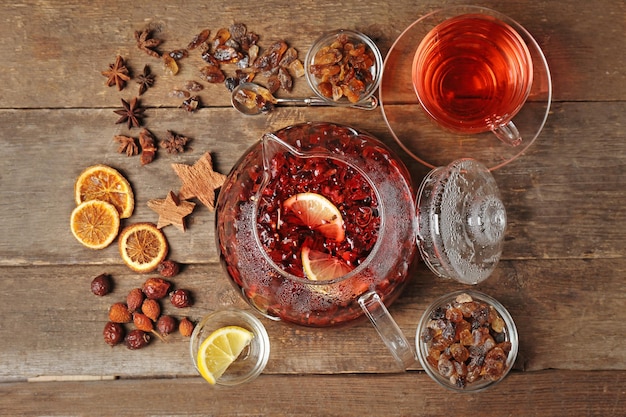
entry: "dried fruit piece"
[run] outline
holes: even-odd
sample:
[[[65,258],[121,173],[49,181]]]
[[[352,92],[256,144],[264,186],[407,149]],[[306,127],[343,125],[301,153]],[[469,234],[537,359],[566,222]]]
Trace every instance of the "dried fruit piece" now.
[[[161,308],[158,300],[148,298],[143,301],[141,308],[142,313],[152,320],[152,321],[156,322],[161,314]]]
[[[171,260],[165,260],[160,263],[157,268],[157,272],[162,276],[166,278],[170,278],[175,276],[179,273],[180,269],[180,265],[176,262]]]
[[[108,317],[109,315],[109,320],[115,323],[128,323],[132,321],[132,315],[125,303],[118,302],[113,304],[109,309]]]
[[[120,343],[124,338],[125,333],[124,328],[120,323],[117,323],[110,321],[106,323],[103,332],[103,336],[105,343],[111,346],[114,346]]]
[[[141,288],[133,288],[128,294],[126,300],[127,307],[130,312],[134,312],[140,309],[144,301],[145,296]]]
[[[129,268],[137,272],[143,273],[150,272],[156,269],[159,263],[164,260],[168,252],[168,244],[164,235],[153,223],[137,223],[127,226],[120,234],[118,240],[120,253],[122,258]]]
[[[148,345],[151,339],[149,334],[139,329],[134,329],[127,334],[124,340],[127,348],[131,350],[135,350],[140,349]]]
[[[179,321],[179,331],[182,336],[186,337],[190,337],[193,332],[194,326],[193,322],[192,322],[186,317]]]
[[[173,306],[179,308],[183,308],[190,307],[193,303],[191,295],[189,291],[185,289],[177,289],[170,294],[170,300]]]
[[[107,274],[100,274],[92,280],[91,285],[91,289],[92,293],[98,296],[102,296],[106,295],[111,292],[112,284],[111,277]]]
[[[113,168],[102,164],[98,164],[87,168],[80,174],[75,183],[74,190],[76,204],[91,200],[98,200],[107,202],[113,205],[117,210],[121,219],[130,217],[134,209],[134,194],[129,182],[122,174]]]
[[[118,211],[113,205],[103,201],[95,200],[90,200],[82,203],[73,210],[70,220],[70,225],[72,233],[77,240],[86,247],[93,249],[102,249],[110,245],[118,234],[120,223],[120,219]]]
[[[150,299],[160,299],[165,297],[168,293],[171,286],[170,282],[166,280],[161,278],[156,277],[154,278],[150,278],[145,281],[142,287],[142,289],[146,297]]]
[[[142,313],[137,312],[133,313],[133,322],[136,327],[137,328],[143,331],[147,332],[151,332],[153,329],[153,324],[151,319],[143,313]]]
[[[174,317],[167,315],[163,315],[158,318],[156,325],[157,331],[163,335],[167,335],[175,331],[176,327],[176,320]]]
[[[146,129],[142,129],[139,136],[139,140],[141,147],[141,155],[140,159],[141,165],[145,165],[152,162],[156,156],[157,148],[155,142],[155,137],[150,131]]]

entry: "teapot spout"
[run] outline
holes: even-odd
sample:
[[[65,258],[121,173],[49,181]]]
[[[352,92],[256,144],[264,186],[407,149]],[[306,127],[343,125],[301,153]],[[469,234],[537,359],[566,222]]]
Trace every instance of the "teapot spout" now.
[[[276,154],[292,153],[296,155],[300,155],[300,152],[295,148],[284,141],[272,133],[265,133],[261,139],[262,157],[265,171],[270,173],[278,168],[277,162],[274,158]]]

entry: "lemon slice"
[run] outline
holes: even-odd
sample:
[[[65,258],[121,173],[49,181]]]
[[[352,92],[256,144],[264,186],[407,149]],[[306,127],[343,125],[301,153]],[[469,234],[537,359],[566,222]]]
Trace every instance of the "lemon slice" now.
[[[227,369],[238,357],[244,349],[252,340],[254,336],[253,333],[246,329],[238,326],[226,326],[216,330],[207,337],[198,349],[197,358],[197,365],[201,376],[211,384],[215,384],[217,379],[219,379]]]
[[[283,207],[287,210],[293,212],[303,223],[312,229],[320,232],[323,236],[340,242],[345,239],[344,222],[341,214],[337,207],[329,200],[325,197],[319,194],[313,193],[301,193],[292,196],[283,202]]]
[[[120,225],[120,219],[119,214],[115,206],[106,202],[97,200],[90,200],[80,204],[72,211],[70,223],[72,233],[79,242],[92,249],[102,249],[111,244],[118,234]]]
[[[119,172],[113,168],[102,164],[98,164],[87,168],[80,174],[75,183],[75,198],[76,204],[91,200],[96,200],[105,201],[114,205],[119,213],[121,219],[130,217],[134,208],[134,195],[131,186],[125,177]]]
[[[340,259],[329,254],[311,249],[305,245],[301,250],[301,256],[304,273],[308,279],[318,281],[331,280],[342,276],[350,272],[353,268],[348,265]]]

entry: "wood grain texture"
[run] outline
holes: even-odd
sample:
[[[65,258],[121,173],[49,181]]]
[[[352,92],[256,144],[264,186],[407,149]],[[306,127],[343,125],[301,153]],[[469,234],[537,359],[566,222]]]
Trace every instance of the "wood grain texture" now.
[[[127,292],[145,282],[146,276],[134,273],[124,266],[96,265],[95,266],[3,267],[0,303],[4,316],[25,318],[6,322],[0,329],[0,381],[21,380],[44,376],[77,375],[100,375],[130,377],[188,376],[195,375],[188,349],[188,341],[176,334],[165,344],[155,339],[147,349],[129,352],[123,345],[111,348],[102,341],[102,330],[107,320],[107,310],[112,303],[125,300]],[[530,371],[555,368],[570,370],[626,370],[626,352],[621,348],[626,330],[623,309],[626,304],[626,260],[618,258],[608,262],[604,260],[529,260],[521,262],[505,261],[500,264],[491,278],[475,288],[496,298],[506,306],[516,322],[520,338],[520,347],[515,369]],[[265,373],[272,374],[380,373],[399,372],[397,367],[369,322],[362,321],[336,329],[320,329],[297,327],[262,319],[270,334],[271,354]],[[180,275],[172,279],[175,287],[191,289],[196,301],[194,307],[179,310],[172,307],[167,299],[162,302],[163,310],[180,318],[186,316],[197,321],[208,312],[233,305],[239,308],[249,308],[230,284],[219,264],[195,265],[186,266]],[[401,297],[389,309],[406,336],[413,344],[418,320],[430,302],[444,294],[465,287],[435,277],[420,263],[413,268],[410,281]],[[113,292],[105,297],[95,297],[88,288],[92,278],[102,273],[111,274],[115,284]],[[417,362],[412,369],[419,369]]]
[[[109,306],[148,278],[124,267],[115,245],[99,252],[84,248],[70,235],[69,224],[75,178],[86,167],[100,162],[118,168],[131,181],[136,197],[136,211],[125,223],[158,220],[146,203],[181,187],[171,163],[193,164],[206,150],[211,152],[216,170],[225,174],[262,134],[296,123],[320,120],[346,124],[372,133],[396,151],[409,168],[416,187],[429,170],[410,159],[394,141],[380,110],[366,113],[349,109],[281,108],[267,116],[243,117],[230,108],[229,94],[223,85],[207,85],[199,94],[204,107],[192,115],[179,108],[182,100],[169,95],[187,79],[198,80],[202,62],[196,53],[182,62],[179,76],[165,75],[161,62],[136,49],[133,32],[148,27],[162,40],[161,52],[183,47],[205,27],[213,32],[239,21],[261,35],[262,48],[282,38],[299,51],[301,60],[318,35],[338,28],[359,29],[374,39],[384,56],[407,25],[430,11],[465,1],[344,1],[339,11],[336,2],[303,0],[295,6],[282,0],[253,3],[236,0],[220,3],[192,0],[134,1],[27,0],[0,4],[0,86],[0,317],[0,415],[76,415],[355,416],[359,415],[626,416],[626,351],[622,348],[626,329],[626,132],[626,55],[622,52],[626,31],[626,3],[614,0],[542,2],[485,0],[479,4],[501,11],[526,26],[544,50],[553,78],[553,104],[543,133],[522,157],[494,172],[507,209],[508,223],[503,257],[492,277],[475,288],[499,299],[511,312],[520,334],[520,350],[512,373],[500,384],[484,393],[457,396],[438,386],[415,364],[406,373],[399,370],[367,320],[332,329],[302,328],[262,319],[271,338],[271,358],[262,376],[240,389],[212,389],[195,373],[189,356],[188,340],[176,334],[139,352],[105,345],[101,334]],[[250,309],[227,280],[215,248],[214,213],[199,204],[189,217],[186,233],[171,226],[164,229],[171,247],[170,257],[184,264],[183,272],[173,280],[176,286],[191,289],[197,304],[179,311],[164,301],[164,311],[197,320],[207,313],[227,306]],[[145,126],[160,140],[169,129],[192,138],[188,152],[174,156],[162,151],[150,166],[116,152],[115,134],[139,135],[139,130],[115,124],[120,100],[135,97],[138,87],[133,80],[122,92],[107,87],[101,73],[120,54],[136,76],[148,63],[158,79],[140,100],[147,108]],[[414,263],[404,294],[389,308],[404,334],[413,342],[418,319],[431,301],[445,293],[467,287],[435,277],[421,262]],[[112,294],[98,298],[89,292],[90,279],[103,272],[111,274],[116,284]],[[282,96],[304,97],[311,94],[304,79],[297,79],[293,92]],[[415,122],[407,117],[404,124],[409,131]]]
[[[146,415],[161,416],[288,416],[292,417],[316,415],[334,417],[345,417],[369,415],[446,417],[452,415],[543,416],[555,417],[570,416],[600,417],[625,415],[626,403],[626,372],[584,372],[551,370],[526,374],[514,373],[490,390],[475,394],[455,394],[443,389],[421,372],[408,372],[403,374],[374,376],[362,375],[339,375],[261,376],[245,387],[245,393],[239,388],[212,388],[200,378],[101,381],[93,382],[47,382],[23,384],[0,384],[3,410],[7,415],[124,416]]]
[[[100,73],[120,54],[127,58],[130,66],[138,74],[147,62],[161,75],[161,63],[135,47],[134,32],[150,26],[164,42],[159,50],[166,51],[186,46],[201,29],[209,28],[214,32],[236,21],[246,23],[251,30],[260,34],[264,45],[283,38],[304,54],[316,38],[323,33],[340,28],[361,30],[375,39],[384,54],[404,28],[423,15],[440,7],[465,3],[461,1],[397,2],[391,7],[380,1],[346,3],[342,12],[330,13],[337,5],[329,1],[302,2],[296,14],[287,3],[280,0],[272,0],[253,6],[248,2],[236,0],[225,6],[196,1],[171,1],[165,2],[135,1],[131,7],[127,2],[98,0],[88,4],[80,1],[39,1],[6,2],[0,5],[0,13],[6,23],[0,30],[3,42],[0,46],[0,55],[13,58],[1,63],[4,92],[0,97],[0,108],[20,108],[109,107],[119,105],[119,95],[107,88]],[[626,95],[626,76],[622,70],[625,62],[621,47],[624,39],[626,6],[621,2],[606,0],[583,4],[575,0],[533,3],[518,1],[505,3],[489,0],[480,5],[494,8],[517,20],[532,33],[544,50],[552,69],[555,82],[555,100],[619,100]],[[185,61],[179,77],[163,76],[158,79],[159,88],[145,94],[145,102],[152,106],[178,106],[178,100],[167,97],[167,92],[176,86],[181,78],[196,77],[202,62],[198,57]],[[228,105],[221,86],[210,86],[200,95],[208,106]],[[300,82],[294,94],[307,94],[306,83]],[[123,92],[123,98],[137,93],[134,86]]]

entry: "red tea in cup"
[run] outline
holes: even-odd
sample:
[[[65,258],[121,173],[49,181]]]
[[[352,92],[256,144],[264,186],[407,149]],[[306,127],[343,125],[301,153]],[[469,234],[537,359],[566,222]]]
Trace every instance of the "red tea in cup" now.
[[[516,30],[508,24],[491,16],[479,14],[465,14],[442,21],[428,33],[419,45],[414,58],[412,79],[415,90],[422,107],[440,126],[459,133],[477,133],[491,130],[504,141],[516,146],[521,140],[514,125],[510,122],[526,101],[532,84],[532,59],[525,43]]]

